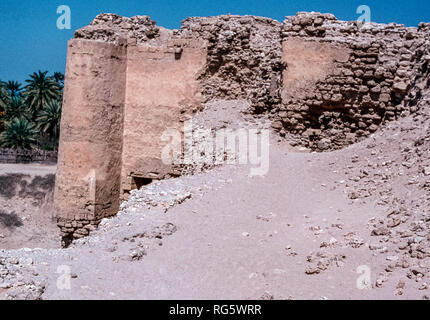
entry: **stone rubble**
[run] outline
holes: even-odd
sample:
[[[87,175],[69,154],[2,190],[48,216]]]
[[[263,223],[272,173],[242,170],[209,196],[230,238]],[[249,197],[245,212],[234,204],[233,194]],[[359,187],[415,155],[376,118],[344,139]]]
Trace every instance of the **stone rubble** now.
[[[147,16],[127,18],[112,14],[101,14],[88,26],[77,31],[74,37],[109,42],[126,41],[143,45],[167,46],[175,43],[179,50],[181,41],[198,39],[206,41],[208,56],[206,65],[200,76],[202,96],[206,102],[217,100],[247,99],[250,103],[249,114],[269,114],[274,128],[294,145],[298,145],[318,151],[327,151],[344,147],[362,140],[378,130],[384,124],[397,119],[406,112],[416,112],[419,93],[416,85],[417,79],[422,77],[430,58],[429,52],[424,52],[429,45],[430,25],[423,23],[417,28],[392,23],[383,24],[340,21],[330,14],[300,12],[295,16],[288,16],[283,23],[267,18],[250,16],[223,15],[215,17],[194,17],[184,20],[180,29],[172,31],[159,27]],[[295,61],[282,61],[282,44],[295,39],[318,44],[324,51],[324,45],[336,46],[347,53],[346,59],[337,58],[332,69],[327,72],[322,79],[309,82],[302,89],[299,95],[288,95],[289,88],[283,89],[283,75]]]
[[[149,16],[137,16],[130,18],[124,17],[114,14],[99,14],[90,25],[80,29],[75,32],[75,38],[101,41],[106,42],[120,43],[124,39],[129,38],[129,42],[133,40],[139,43],[145,43],[153,39],[160,37],[160,28],[156,26],[156,21],[151,20]]]
[[[357,22],[338,21],[332,14],[306,13],[299,13],[295,16],[287,17],[283,25],[282,39],[299,38],[314,42],[335,44],[351,53],[348,60],[335,62],[335,68],[328,76],[312,85],[299,96],[292,96],[284,100],[275,113],[275,125],[282,135],[294,134],[295,143],[320,151],[325,151],[342,148],[346,145],[355,143],[377,131],[383,124],[397,119],[405,112],[415,112],[418,95],[408,94],[418,76],[422,76],[422,66],[427,63],[427,55],[422,54],[422,48],[429,45],[429,24],[422,24],[417,28],[409,28],[393,23],[387,25],[372,23],[361,25]]]

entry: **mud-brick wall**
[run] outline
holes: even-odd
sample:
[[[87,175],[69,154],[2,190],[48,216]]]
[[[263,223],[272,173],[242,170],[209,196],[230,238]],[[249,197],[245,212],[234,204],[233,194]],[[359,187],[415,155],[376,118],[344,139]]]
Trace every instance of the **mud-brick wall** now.
[[[275,112],[274,127],[284,135],[291,133],[295,134],[297,143],[320,151],[339,148],[357,141],[376,131],[384,121],[396,119],[407,107],[405,99],[414,77],[414,57],[420,35],[417,28],[406,28],[402,25],[390,24],[386,25],[339,21],[331,14],[307,13],[301,13],[286,19],[283,26],[283,61],[286,66],[283,78],[282,103]]]
[[[168,129],[175,129],[179,132],[183,131],[183,122],[198,110],[201,100],[200,85],[197,79],[202,72],[206,61],[206,49],[204,41],[194,40],[190,41],[180,39],[176,40],[172,39],[163,46],[129,45],[127,63],[127,90],[125,102],[124,130],[123,139],[122,189],[125,197],[128,191],[139,187],[139,183],[136,184],[136,179],[164,179],[179,173],[174,167],[164,164],[161,158],[162,154],[162,148],[168,143],[161,140],[164,131]]]
[[[60,218],[59,225],[63,233],[65,243],[73,238],[79,238],[88,234],[93,225],[97,225],[102,218],[113,215],[118,211],[119,205],[124,103],[126,78],[126,47],[122,43],[116,44],[106,43],[88,40],[74,39],[69,42],[60,141],[55,196],[55,202]]]
[[[267,112],[280,102],[280,90],[283,65],[281,59],[282,54],[281,41],[282,23],[269,18],[250,16],[223,15],[214,17],[194,17],[184,20],[181,28],[175,35],[185,39],[202,39],[207,41],[208,57],[206,67],[200,78],[202,85],[202,93],[207,101],[218,99],[248,99],[252,106],[252,112],[257,113]]]
[[[0,163],[8,163],[13,164],[20,163],[43,162],[57,162],[57,151],[31,150],[22,150],[4,149],[0,149]]]
[[[420,37],[417,41],[414,57],[415,61],[415,67],[414,69],[415,77],[413,81],[412,87],[409,91],[406,99],[410,109],[412,112],[419,111],[428,112],[428,106],[428,96],[427,92],[430,87],[430,23],[420,23],[418,30]]]

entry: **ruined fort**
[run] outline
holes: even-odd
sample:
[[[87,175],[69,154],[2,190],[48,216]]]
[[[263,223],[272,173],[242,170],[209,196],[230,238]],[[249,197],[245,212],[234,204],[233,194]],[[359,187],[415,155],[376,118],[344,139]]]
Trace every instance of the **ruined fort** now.
[[[160,151],[165,143],[160,138],[167,128],[183,130],[183,123],[204,108],[206,102],[217,100],[245,99],[250,102],[249,114],[269,116],[273,128],[293,146],[302,146],[315,151],[330,151],[355,143],[377,131],[380,127],[406,113],[416,112],[421,90],[430,83],[422,80],[429,69],[430,24],[421,23],[417,28],[394,24],[361,23],[340,21],[330,14],[299,13],[286,19],[283,23],[263,17],[229,15],[214,17],[185,19],[180,30],[168,30],[158,26],[147,16],[127,18],[111,14],[101,14],[88,26],[77,31],[69,43],[55,195],[55,202],[59,215],[59,224],[65,242],[85,236],[100,223],[101,219],[115,215],[121,202],[131,190],[142,187],[154,181],[181,175],[180,168],[163,164]]]

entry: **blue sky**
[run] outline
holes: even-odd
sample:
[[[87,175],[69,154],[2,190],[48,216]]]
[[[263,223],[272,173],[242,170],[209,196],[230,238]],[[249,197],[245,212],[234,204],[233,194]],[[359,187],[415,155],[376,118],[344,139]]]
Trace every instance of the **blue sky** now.
[[[430,0],[396,0],[392,1],[382,0],[343,1],[339,0],[190,0],[73,0],[0,0],[0,79],[5,80],[16,80],[21,82],[32,72],[38,70],[60,71],[64,73],[66,57],[67,40],[73,37],[73,31],[90,23],[97,14],[104,12],[116,13],[125,16],[148,15],[160,25],[169,28],[180,28],[180,21],[190,16],[204,16],[224,14],[249,14],[270,17],[282,21],[286,15],[293,15],[299,11],[314,11],[334,13],[341,20],[356,20],[359,16],[356,12],[358,5],[368,5],[372,11],[372,21],[384,23],[393,22],[401,23],[410,26],[417,26],[420,21],[430,22]],[[72,25],[70,30],[57,30],[56,23],[58,16],[56,8],[61,5],[68,5],[71,9]]]

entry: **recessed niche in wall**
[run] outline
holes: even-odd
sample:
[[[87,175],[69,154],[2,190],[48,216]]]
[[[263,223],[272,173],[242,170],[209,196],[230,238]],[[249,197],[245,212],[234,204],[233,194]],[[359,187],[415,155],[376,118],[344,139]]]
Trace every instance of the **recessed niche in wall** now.
[[[133,175],[132,180],[132,188],[135,189],[140,189],[145,186],[151,184],[153,181],[154,180],[150,178],[140,177],[134,177]]]

